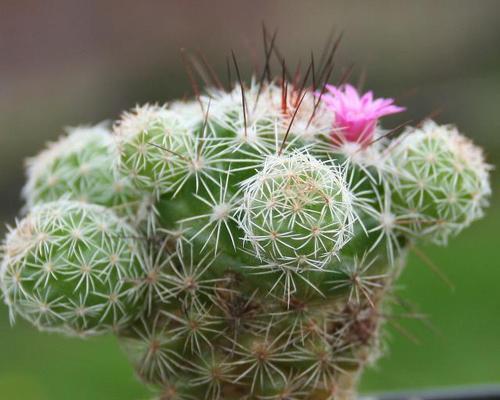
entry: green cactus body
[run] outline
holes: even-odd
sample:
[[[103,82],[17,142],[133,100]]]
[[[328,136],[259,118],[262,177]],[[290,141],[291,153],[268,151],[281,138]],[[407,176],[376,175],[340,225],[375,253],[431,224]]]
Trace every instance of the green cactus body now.
[[[136,109],[134,113],[126,114],[116,128],[120,158],[120,168],[125,175],[130,177],[139,188],[148,192],[160,194],[165,191],[171,191],[175,189],[175,184],[182,181],[190,172],[190,168],[194,168],[190,161],[190,153],[193,148],[193,137],[172,112],[161,107],[145,107]]]
[[[48,148],[38,155],[28,160],[28,181],[23,190],[28,209],[38,204],[54,201],[63,198],[97,204],[112,208],[121,215],[134,215],[142,199],[142,194],[134,188],[128,178],[118,174],[114,167],[116,151],[114,141],[110,131],[102,125],[91,127],[82,127],[71,129],[68,135],[51,144]]]
[[[98,206],[63,200],[34,207],[8,236],[5,245],[5,257],[1,271],[5,300],[11,307],[11,311],[30,321],[41,329],[67,332],[72,334],[85,335],[120,329],[139,315],[141,306],[138,300],[136,284],[143,274],[139,250],[133,238],[138,234],[110,210]]]
[[[394,163],[398,180],[395,189],[394,201],[397,206],[407,209],[412,215],[414,222],[413,229],[416,234],[426,236],[437,243],[445,244],[450,235],[456,235],[473,221],[481,217],[490,191],[487,172],[489,168],[484,162],[481,152],[466,138],[460,135],[454,126],[439,126],[431,121],[426,121],[421,129],[407,132],[395,146]]]
[[[385,301],[402,269],[409,244],[421,238],[444,239],[481,215],[489,193],[488,172],[478,149],[449,128],[429,123],[390,141],[375,120],[362,120],[364,131],[348,119],[361,113],[331,113],[337,99],[322,101],[312,88],[298,88],[290,83],[253,83],[247,88],[242,86],[227,92],[211,88],[195,102],[176,102],[169,106],[143,106],[123,115],[114,127],[117,151],[111,161],[120,177],[129,180],[144,202],[121,220],[105,208],[56,199],[79,194],[78,187],[70,186],[43,196],[48,180],[27,186],[26,197],[57,201],[33,208],[7,237],[2,271],[4,296],[13,313],[27,318],[41,328],[83,333],[98,332],[114,327],[141,380],[158,388],[159,399],[345,400],[355,398],[356,383],[365,366],[374,362],[381,352]],[[109,158],[107,151],[88,145],[89,164],[101,165],[100,157]],[[447,203],[441,196],[449,185],[454,185],[456,201]],[[66,160],[74,149],[70,142],[56,159]],[[108,301],[117,288],[120,306],[110,308]],[[83,299],[89,315],[74,314]],[[429,164],[427,149],[433,149],[435,162]],[[111,208],[113,202],[87,199]],[[360,106],[373,100],[369,95],[355,105]],[[420,178],[426,179],[425,189],[420,189]],[[363,136],[369,127],[371,142]],[[84,275],[82,264],[92,268]],[[348,87],[350,100],[357,95]],[[356,133],[364,140],[351,140]],[[99,177],[89,175],[90,184]]]
[[[252,245],[257,256],[270,261],[299,268],[303,265],[320,269],[331,260],[351,237],[354,217],[351,202],[351,196],[341,169],[334,166],[328,166],[311,156],[299,152],[290,156],[270,156],[265,160],[262,170],[244,183],[244,195],[242,207],[242,227],[246,234],[246,238]]]

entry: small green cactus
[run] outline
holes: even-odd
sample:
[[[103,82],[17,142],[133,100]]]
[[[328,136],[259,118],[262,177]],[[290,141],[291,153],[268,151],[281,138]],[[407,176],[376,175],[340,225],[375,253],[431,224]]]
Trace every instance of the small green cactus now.
[[[113,330],[118,331],[139,315],[141,308],[137,283],[144,275],[141,251],[134,239],[138,235],[127,223],[119,218],[110,210],[100,206],[64,200],[59,200],[34,207],[9,234],[4,244],[5,254],[1,270],[2,285],[6,302],[10,307],[13,316],[17,314],[44,330],[59,331],[82,336]]]
[[[466,138],[458,133],[457,128],[450,126],[438,126],[434,121],[426,121],[420,129],[407,131],[394,147],[394,166],[397,179],[394,189],[394,203],[401,208],[406,208],[413,216],[415,233],[428,237],[437,243],[445,244],[449,236],[457,234],[472,222],[482,216],[490,191],[488,179],[488,166],[484,164],[481,152]]]
[[[299,269],[303,266],[321,269],[335,257],[343,246],[351,238],[354,215],[352,203],[352,195],[349,191],[342,167],[327,164],[302,151],[298,151],[288,155],[267,156],[261,170],[243,183],[243,196],[241,225],[247,241],[251,243],[256,256],[267,261],[289,266]]]
[[[142,200],[142,194],[134,188],[128,178],[118,174],[113,166],[116,152],[115,142],[111,133],[103,124],[92,127],[79,127],[70,130],[67,136],[61,138],[35,157],[29,159],[27,163],[28,180],[23,190],[27,209],[36,205],[64,198],[102,205],[113,209],[120,214],[134,215]]]
[[[164,191],[171,191],[179,176],[184,176],[190,167],[195,168],[195,166],[188,162],[189,153],[193,148],[192,137],[187,129],[183,126],[182,121],[175,113],[163,107],[151,106],[138,108],[130,113],[125,113],[122,118],[116,125],[115,129],[120,155],[119,161],[121,172],[133,180],[137,187],[142,190],[160,195]]]
[[[346,400],[355,398],[356,384],[364,366],[374,362],[381,353],[385,303],[403,266],[408,248],[419,239],[442,243],[481,216],[490,194],[488,171],[480,150],[451,127],[428,121],[392,140],[378,123],[382,116],[403,111],[389,99],[374,99],[371,91],[361,96],[352,86],[310,85],[264,79],[226,90],[210,88],[195,101],[175,102],[169,106],[145,105],[123,114],[110,135],[102,126],[77,129],[30,162],[25,193],[27,214],[6,237],[1,276],[4,298],[12,313],[27,319],[39,328],[83,335],[114,330],[142,381],[157,388],[160,399]]]

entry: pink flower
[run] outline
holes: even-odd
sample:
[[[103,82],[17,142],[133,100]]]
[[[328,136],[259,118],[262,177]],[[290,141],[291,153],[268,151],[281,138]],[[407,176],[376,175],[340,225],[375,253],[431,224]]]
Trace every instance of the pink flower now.
[[[393,104],[394,100],[381,98],[377,99],[373,99],[373,92],[369,91],[361,96],[353,86],[346,84],[339,88],[327,84],[326,88],[329,92],[325,92],[321,98],[327,106],[335,115],[335,121],[334,126],[335,130],[332,134],[333,139],[338,138],[342,140],[367,144],[373,139],[373,135],[379,118],[388,115],[401,112],[406,109]]]

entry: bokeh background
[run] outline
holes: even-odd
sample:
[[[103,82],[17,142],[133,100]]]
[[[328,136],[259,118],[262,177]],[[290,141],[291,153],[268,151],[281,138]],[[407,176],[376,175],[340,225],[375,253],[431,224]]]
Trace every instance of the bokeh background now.
[[[0,222],[11,223],[22,204],[19,193],[24,181],[23,159],[37,152],[45,142],[60,136],[64,127],[116,119],[121,111],[143,102],[163,102],[192,93],[180,56],[180,47],[203,52],[216,70],[224,76],[226,57],[233,48],[246,72],[262,59],[261,23],[265,22],[270,29],[279,28],[278,44],[291,66],[308,59],[311,51],[319,55],[333,26],[345,33],[336,63],[342,66],[355,62],[354,80],[366,76],[365,86],[380,95],[395,97],[410,110],[401,118],[417,121],[439,109],[439,122],[454,122],[486,150],[489,163],[496,164],[500,159],[500,1],[247,1],[34,0],[0,0]],[[493,203],[488,215],[445,248],[424,248],[425,252],[456,285],[453,291],[413,254],[402,278],[400,296],[428,316],[425,322],[401,319],[390,323],[386,340],[389,350],[384,359],[364,376],[362,388],[364,392],[424,387],[500,383],[500,228],[499,173],[493,172]],[[136,380],[124,354],[111,336],[80,341],[37,332],[22,321],[10,328],[6,307],[0,306],[0,398],[16,400],[148,399],[148,391]],[[399,123],[394,117],[389,124]]]

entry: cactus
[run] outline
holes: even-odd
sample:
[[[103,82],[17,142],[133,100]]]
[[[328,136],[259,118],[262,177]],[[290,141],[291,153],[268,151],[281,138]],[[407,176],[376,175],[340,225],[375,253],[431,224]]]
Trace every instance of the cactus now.
[[[488,179],[488,166],[484,164],[481,152],[467,139],[458,133],[457,129],[451,126],[438,126],[434,121],[426,121],[420,130],[410,130],[404,134],[394,148],[394,165],[397,182],[394,186],[394,202],[401,208],[406,208],[412,215],[414,233],[428,238],[436,243],[446,244],[449,235],[456,235],[473,221],[481,217],[490,191]]]
[[[159,399],[275,399],[341,400],[355,398],[357,381],[365,366],[374,362],[382,351],[381,328],[393,284],[403,268],[408,248],[422,239],[442,243],[482,215],[490,193],[488,171],[480,150],[453,128],[428,121],[392,140],[379,123],[383,116],[404,111],[389,99],[374,99],[371,91],[361,96],[351,85],[308,87],[283,80],[253,80],[247,87],[241,83],[230,89],[210,88],[195,100],[162,105],[144,105],[122,115],[109,134],[104,128],[78,129],[30,162],[25,190],[27,214],[5,238],[1,278],[5,301],[13,316],[20,315],[39,328],[81,335],[114,331],[143,382],[157,388]],[[126,182],[118,192],[113,182]]]
[[[34,207],[9,234],[5,242],[5,255],[1,270],[3,293],[13,316],[18,314],[31,322],[40,329],[63,332],[83,336],[112,330],[119,331],[139,314],[142,307],[136,283],[144,274],[140,250],[132,239],[137,233],[124,221],[120,219],[110,210],[99,206],[65,200],[59,200]]]
[[[27,170],[28,180],[22,191],[26,201],[26,210],[36,205],[64,198],[102,205],[113,209],[121,215],[127,214],[133,217],[141,203],[143,194],[134,188],[126,177],[118,175],[112,166],[116,152],[116,146],[110,131],[102,124],[92,127],[80,127],[71,129],[68,134],[49,146],[37,156],[29,159],[27,163]]]

